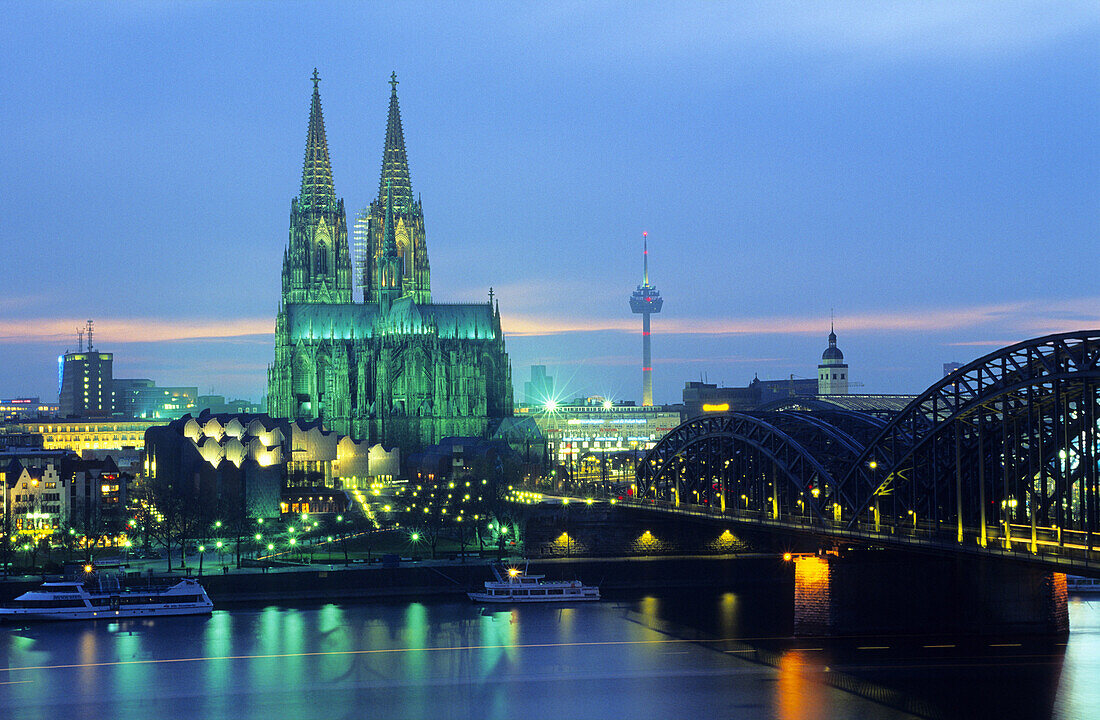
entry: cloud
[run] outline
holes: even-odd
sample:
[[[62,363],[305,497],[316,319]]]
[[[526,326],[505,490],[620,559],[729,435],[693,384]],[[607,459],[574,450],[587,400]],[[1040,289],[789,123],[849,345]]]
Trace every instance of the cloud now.
[[[102,340],[102,344],[112,344],[236,338],[260,335],[273,336],[275,321],[271,318],[197,318],[189,319],[167,318],[109,318],[95,321],[95,335]],[[0,320],[0,342],[19,342],[75,340],[76,330],[86,322],[82,319],[31,318],[25,319]]]
[[[563,14],[561,6],[540,11],[560,15],[551,26],[565,34],[573,24],[587,26],[602,22],[609,12],[615,12],[618,20],[601,38],[599,49],[614,45],[624,51],[650,52],[648,38],[660,42],[662,48],[689,48],[694,53],[735,51],[743,54],[756,47],[768,50],[798,48],[807,52],[873,56],[873,60],[976,57],[1018,52],[1040,44],[1095,31],[1100,22],[1100,5],[1091,0],[1072,0],[1052,4],[1048,2],[980,2],[972,0],[950,0],[937,2],[889,1],[871,3],[860,1],[817,3],[801,1],[757,2],[750,1],[737,3],[679,2],[670,5],[636,4],[627,12],[605,3],[582,2]]]
[[[839,316],[835,322],[847,332],[943,332],[981,328],[1018,332],[1024,337],[1100,326],[1100,299],[1073,299],[1064,301],[1024,301],[1000,304],[922,309],[899,309],[878,313],[861,313]],[[659,315],[654,320],[654,333],[663,335],[820,334],[829,325],[829,318],[821,316],[780,316],[749,318],[701,318],[663,317]],[[505,333],[516,336],[531,336],[573,333],[616,331],[636,332],[640,331],[640,320],[632,317],[572,319],[550,316],[511,314],[502,316]]]
[[[835,324],[846,332],[883,333],[941,332],[981,330],[1026,337],[1100,327],[1100,298],[1079,298],[1056,301],[1035,300],[985,305],[932,308],[900,308],[885,312],[858,313],[838,316]],[[274,332],[272,318],[110,318],[96,321],[96,336],[103,344],[152,343],[192,340],[213,340],[254,344],[270,343]],[[690,318],[657,315],[653,320],[655,335],[776,335],[821,334],[831,321],[826,316],[782,316],[714,318]],[[641,321],[635,316],[573,318],[533,313],[502,313],[504,332],[511,337],[531,337],[608,332],[639,333]],[[0,319],[0,342],[14,343],[75,340],[76,329],[85,321],[76,318],[56,319]],[[978,338],[951,343],[962,345],[991,345],[1000,341]]]

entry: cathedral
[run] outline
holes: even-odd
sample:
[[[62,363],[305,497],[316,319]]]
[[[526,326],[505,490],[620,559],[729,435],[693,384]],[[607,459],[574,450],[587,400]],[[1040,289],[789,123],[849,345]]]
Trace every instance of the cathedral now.
[[[513,401],[510,366],[501,329],[499,302],[494,304],[491,289],[486,303],[462,304],[433,304],[423,213],[420,200],[413,195],[398,102],[396,76],[392,79],[378,196],[359,214],[355,263],[349,249],[344,201],[336,197],[318,88],[319,79],[315,70],[300,195],[291,201],[289,237],[283,260],[281,300],[276,320],[274,360],[268,371],[268,406],[271,416],[293,420],[320,420],[326,429],[411,453],[449,436],[484,436],[491,420],[512,415]],[[363,288],[360,302],[353,295],[353,284]]]

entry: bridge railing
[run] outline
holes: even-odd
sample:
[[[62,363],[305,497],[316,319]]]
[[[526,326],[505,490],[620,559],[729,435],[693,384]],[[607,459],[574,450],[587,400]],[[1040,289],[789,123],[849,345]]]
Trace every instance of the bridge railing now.
[[[811,535],[865,542],[872,544],[940,549],[971,554],[1010,557],[1020,560],[1049,563],[1063,566],[1067,569],[1100,568],[1100,534],[1015,524],[1010,525],[1006,534],[1003,526],[986,526],[983,546],[981,528],[964,526],[961,543],[957,524],[918,521],[898,525],[869,522],[852,523],[793,516],[772,517],[765,511],[729,509],[725,510],[705,505],[679,504],[660,500],[625,497],[617,501],[622,505],[678,515],[701,517]]]

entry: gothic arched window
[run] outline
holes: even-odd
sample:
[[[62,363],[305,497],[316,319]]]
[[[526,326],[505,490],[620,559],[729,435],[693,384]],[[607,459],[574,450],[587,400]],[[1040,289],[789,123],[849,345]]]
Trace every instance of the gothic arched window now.
[[[318,243],[316,250],[316,255],[314,265],[315,273],[321,275],[328,274],[328,247],[323,243]]]

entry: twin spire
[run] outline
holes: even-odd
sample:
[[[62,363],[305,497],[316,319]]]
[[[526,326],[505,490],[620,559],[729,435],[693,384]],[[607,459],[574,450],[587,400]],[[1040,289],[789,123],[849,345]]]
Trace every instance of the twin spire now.
[[[324,124],[318,85],[320,79],[315,67],[312,78],[313,89],[299,203],[299,207],[317,210],[334,209],[336,205],[336,198]]]
[[[336,206],[336,198],[318,87],[320,80],[316,67],[312,75],[313,89],[299,203],[300,208],[323,209]],[[386,200],[387,187],[392,194],[392,201],[399,211],[407,211],[413,200],[410,177],[396,88],[398,84],[395,73],[391,73],[391,88],[378,201]]]
[[[398,84],[395,71],[390,80],[391,88],[379,191],[379,202],[385,200],[387,187],[391,188],[394,204],[401,211],[406,211],[412,204],[413,198],[408,164],[396,88]]]

